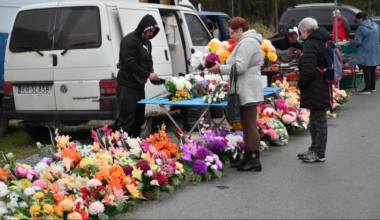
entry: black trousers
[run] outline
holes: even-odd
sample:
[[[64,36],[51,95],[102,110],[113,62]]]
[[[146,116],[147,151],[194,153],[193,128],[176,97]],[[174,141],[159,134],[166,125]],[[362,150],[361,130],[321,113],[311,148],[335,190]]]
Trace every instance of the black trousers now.
[[[318,156],[323,157],[324,157],[326,149],[328,132],[327,131],[327,111],[325,110],[310,110],[310,121],[309,123],[312,142],[311,146],[308,150],[316,152]]]
[[[145,118],[145,104],[138,104],[139,100],[145,99],[145,89],[136,89],[125,86],[118,84],[117,87],[117,97],[118,107],[116,115],[117,120],[116,122],[118,130],[122,129],[125,132],[131,137],[137,138],[141,136],[141,126],[143,125]]]
[[[376,66],[362,66],[363,70],[364,77],[365,83],[365,90],[376,90],[376,77],[377,79],[376,72]]]

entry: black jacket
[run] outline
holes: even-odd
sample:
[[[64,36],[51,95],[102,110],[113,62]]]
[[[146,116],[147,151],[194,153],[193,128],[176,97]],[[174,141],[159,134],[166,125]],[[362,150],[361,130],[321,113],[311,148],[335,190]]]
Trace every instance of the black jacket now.
[[[296,48],[297,49],[302,50],[303,48],[303,46],[298,42],[297,42],[293,44],[290,43],[287,36],[287,33],[279,33],[281,34],[276,34],[276,35],[270,38],[267,39],[270,40],[273,46],[277,49],[282,50],[286,50],[292,47]]]
[[[301,96],[301,104],[300,102],[301,107],[313,110],[323,110],[328,109],[332,107],[332,86],[327,82],[325,78],[321,72],[317,70],[317,66],[322,70],[328,67],[327,61],[324,57],[324,53],[320,42],[317,41],[324,41],[331,40],[331,37],[327,30],[323,28],[319,28],[314,32],[309,35],[304,44],[304,48],[298,64],[300,73],[298,84],[300,90]]]
[[[117,82],[122,85],[137,89],[144,89],[145,85],[150,74],[154,72],[153,67],[153,61],[151,53],[152,51],[152,45],[150,40],[145,40],[144,35],[145,31],[150,30],[148,29],[157,28],[153,35],[150,39],[154,38],[159,31],[158,25],[153,16],[149,15],[145,15],[140,22],[136,30],[130,33],[123,38],[120,45],[119,66],[119,72],[117,78]]]

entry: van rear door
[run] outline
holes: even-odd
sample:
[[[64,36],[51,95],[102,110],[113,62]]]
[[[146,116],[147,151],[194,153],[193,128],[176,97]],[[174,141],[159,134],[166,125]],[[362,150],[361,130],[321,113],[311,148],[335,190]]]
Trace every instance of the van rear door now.
[[[55,63],[52,51],[54,22],[56,13],[56,7],[57,3],[50,3],[48,9],[34,9],[21,11],[17,14],[12,31],[10,35],[8,46],[9,52],[6,53],[5,62],[5,78],[7,82],[13,82],[13,92],[15,99],[15,104],[16,110],[56,110],[56,105],[54,88],[53,81],[54,83],[53,67]]]
[[[154,70],[157,75],[161,78],[165,78],[172,77],[172,67],[170,54],[166,36],[165,35],[165,31],[161,17],[158,9],[152,8],[145,8],[134,6],[128,5],[130,6],[119,6],[118,10],[122,33],[124,37],[125,36],[136,29],[139,23],[144,16],[148,14],[152,15],[156,21],[160,29],[159,33],[151,40],[152,46],[152,54],[154,65]],[[147,99],[151,98],[165,91],[165,86],[154,86],[149,82],[148,82],[145,90]]]
[[[90,4],[86,2],[78,2],[74,6],[72,2],[59,2],[57,9],[57,13],[54,43],[54,54],[57,58],[57,65],[53,67],[54,75],[54,85],[57,103],[57,110],[100,110],[100,81],[103,79],[112,79],[112,73],[115,72],[111,41],[106,38],[109,33],[108,17],[105,4],[101,2]]]

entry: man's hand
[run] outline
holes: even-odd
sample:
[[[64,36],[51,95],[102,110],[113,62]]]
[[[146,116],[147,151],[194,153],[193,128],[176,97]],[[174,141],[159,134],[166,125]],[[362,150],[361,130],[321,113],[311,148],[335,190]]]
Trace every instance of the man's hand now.
[[[149,79],[152,81],[158,81],[159,80],[158,75],[154,73],[150,73]]]

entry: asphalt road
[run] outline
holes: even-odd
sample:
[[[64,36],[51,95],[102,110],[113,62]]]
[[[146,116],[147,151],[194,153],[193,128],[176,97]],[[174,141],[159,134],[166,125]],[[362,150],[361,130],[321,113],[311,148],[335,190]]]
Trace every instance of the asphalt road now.
[[[122,218],[145,219],[268,219],[376,219],[380,219],[380,127],[379,123],[380,93],[369,95],[356,95],[351,98],[351,102],[344,105],[338,118],[328,120],[328,129],[329,135],[326,156],[326,162],[309,164],[305,163],[296,158],[297,153],[304,152],[310,144],[309,131],[304,131],[290,136],[289,145],[284,147],[273,147],[262,153],[261,158],[263,171],[259,173],[249,172],[243,173],[230,169],[222,179],[214,179],[207,183],[202,183],[197,186],[188,185],[177,190],[176,195],[165,196],[157,200],[140,204],[134,212],[128,214]]]

